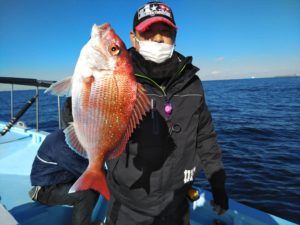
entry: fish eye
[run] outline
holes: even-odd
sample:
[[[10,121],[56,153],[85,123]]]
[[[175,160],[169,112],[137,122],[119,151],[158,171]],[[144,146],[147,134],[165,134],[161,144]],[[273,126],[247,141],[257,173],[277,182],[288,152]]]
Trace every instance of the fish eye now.
[[[120,54],[120,50],[119,46],[115,45],[117,44],[113,44],[108,48],[110,49],[108,49],[110,54],[114,56],[119,55]]]

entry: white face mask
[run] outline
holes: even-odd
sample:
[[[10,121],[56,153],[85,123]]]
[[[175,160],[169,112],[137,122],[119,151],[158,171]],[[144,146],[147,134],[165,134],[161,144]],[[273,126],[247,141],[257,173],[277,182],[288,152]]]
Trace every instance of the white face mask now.
[[[136,37],[136,41],[139,43],[140,49],[139,47],[139,52],[144,58],[144,59],[152,61],[157,63],[161,63],[172,57],[173,52],[175,47],[174,43],[173,45],[172,45],[164,43],[160,43],[152,41],[144,41],[138,40]]]

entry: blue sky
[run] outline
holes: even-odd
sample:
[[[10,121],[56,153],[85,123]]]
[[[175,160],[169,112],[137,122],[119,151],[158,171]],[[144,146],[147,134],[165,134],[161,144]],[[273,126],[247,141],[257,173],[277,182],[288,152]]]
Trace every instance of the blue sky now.
[[[169,0],[164,2],[171,6],[179,29],[176,42],[176,49],[185,55],[192,55],[196,66],[200,67],[199,75],[203,80],[237,78],[247,78],[252,76],[261,77],[284,75],[300,74],[300,0]],[[137,0],[50,0],[0,0],[0,76],[8,76],[27,77],[51,80],[59,80],[72,74],[81,48],[87,42],[93,24],[110,23],[129,48],[129,32],[132,28],[132,19],[135,12],[145,1]]]

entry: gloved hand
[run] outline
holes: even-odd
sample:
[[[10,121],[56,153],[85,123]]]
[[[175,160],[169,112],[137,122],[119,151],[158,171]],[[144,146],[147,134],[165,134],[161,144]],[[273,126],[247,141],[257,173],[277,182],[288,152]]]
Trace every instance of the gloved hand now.
[[[209,180],[211,187],[213,197],[213,201],[211,201],[211,204],[215,212],[220,215],[224,213],[228,210],[228,197],[226,193],[225,186],[225,181],[226,177],[224,169],[222,169],[212,174],[211,178]]]

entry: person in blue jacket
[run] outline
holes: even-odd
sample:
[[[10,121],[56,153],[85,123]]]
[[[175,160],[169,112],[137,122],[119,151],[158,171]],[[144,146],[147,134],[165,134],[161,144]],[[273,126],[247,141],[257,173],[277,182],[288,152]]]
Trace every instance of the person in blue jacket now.
[[[91,221],[91,216],[98,199],[99,194],[93,190],[89,190],[72,193],[68,193],[70,188],[73,184],[85,170],[88,165],[88,160],[77,154],[69,148],[65,141],[65,136],[63,130],[57,130],[47,136],[41,145],[33,162],[30,178],[31,178],[31,183],[33,187],[29,193],[32,199],[43,204],[52,205],[69,205],[73,206],[72,221],[72,225],[88,225],[93,224]]]

